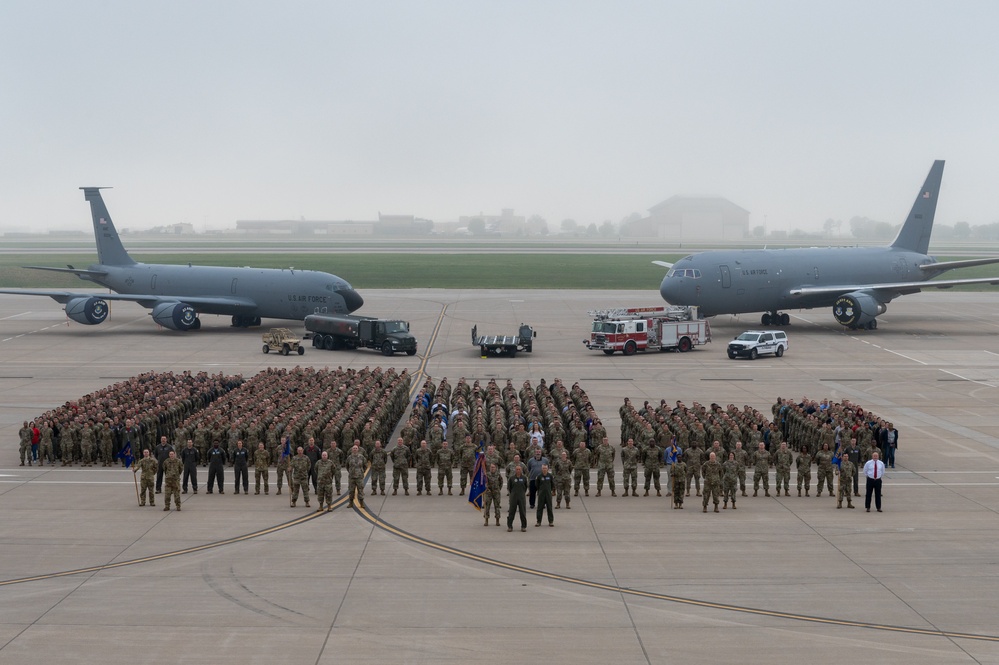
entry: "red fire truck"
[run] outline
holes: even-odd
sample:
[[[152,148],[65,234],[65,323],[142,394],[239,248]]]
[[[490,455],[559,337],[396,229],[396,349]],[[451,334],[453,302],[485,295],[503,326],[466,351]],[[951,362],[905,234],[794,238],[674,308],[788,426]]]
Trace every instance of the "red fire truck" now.
[[[699,319],[696,306],[657,306],[653,307],[627,308],[588,311],[593,319],[590,338],[582,342],[591,350],[600,350],[609,356],[620,350],[625,355],[633,355],[636,351],[671,350],[686,352],[697,346],[711,341],[709,324],[705,319]]]

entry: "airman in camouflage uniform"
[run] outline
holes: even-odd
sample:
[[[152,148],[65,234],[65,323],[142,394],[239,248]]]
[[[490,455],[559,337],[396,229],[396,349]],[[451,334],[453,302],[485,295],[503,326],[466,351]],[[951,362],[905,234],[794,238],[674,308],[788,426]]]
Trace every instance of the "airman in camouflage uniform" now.
[[[323,451],[321,455],[321,459],[316,462],[315,469],[317,476],[317,493],[318,507],[317,512],[324,512],[324,502],[326,512],[332,510],[333,486],[333,463],[329,458],[328,451]]]
[[[653,480],[657,496],[661,496],[661,490],[660,477],[662,461],[661,450],[654,439],[649,439],[643,450],[644,474],[644,496],[649,496],[650,487]]]
[[[139,506],[145,506],[148,493],[149,506],[155,506],[154,491],[155,478],[159,465],[155,459],[151,457],[148,449],[143,451],[143,457],[133,465],[133,473],[141,471],[140,481],[139,502]]]
[[[702,475],[704,479],[704,484],[702,504],[702,512],[707,512],[707,508],[709,501],[713,499],[714,507],[714,512],[719,512],[719,496],[721,489],[721,480],[723,469],[721,463],[717,460],[715,452],[710,452],[708,461],[702,465]]]
[[[180,492],[181,474],[183,470],[183,463],[178,459],[175,451],[171,450],[167,459],[162,463],[164,475],[165,504],[164,511],[169,511],[171,498],[173,497],[177,512],[181,511]]]
[[[424,486],[428,497],[431,493],[431,470],[433,458],[431,450],[427,447],[427,442],[425,439],[420,441],[419,447],[413,454],[416,467],[417,495],[422,495]]]
[[[845,496],[849,508],[854,508],[852,503],[853,487],[853,475],[855,470],[855,466],[846,455],[841,458],[839,478],[839,491],[837,503],[837,509],[842,508],[842,503]]]
[[[448,495],[452,494],[453,471],[454,463],[454,454],[447,441],[445,440],[438,449],[435,460],[438,468],[437,478],[439,489],[439,495],[443,495],[443,489],[446,479],[448,490]]]
[[[669,471],[672,477],[673,499],[673,509],[682,509],[687,482],[686,482],[688,471],[682,453],[678,453],[676,459],[670,467]]]
[[[349,505],[353,505],[355,498],[361,507],[365,507],[364,496],[364,475],[367,464],[365,457],[361,454],[359,446],[355,444],[352,449],[350,454],[347,458],[346,464],[348,472],[348,489]]]
[[[333,465],[332,475],[335,487],[335,494],[338,495],[341,493],[341,482],[342,469],[344,461],[344,451],[340,449],[336,441],[332,441],[328,453],[328,457]]]
[[[311,467],[311,461],[304,454],[304,447],[298,446],[296,457],[293,457],[290,463],[291,481],[291,494],[290,507],[296,507],[300,489],[305,502],[306,507],[310,507],[309,498],[309,483]]]
[[[769,497],[769,475],[770,457],[765,448],[765,444],[760,442],[753,458],[754,464],[754,497],[758,495],[758,491],[761,479],[765,490],[765,496]]]
[[[729,458],[723,465],[722,487],[723,503],[723,509],[726,509],[729,501],[731,501],[733,510],[736,509],[736,494],[739,471],[739,466],[735,459],[735,451],[729,453]]]
[[[811,477],[811,467],[812,459],[807,446],[802,446],[801,451],[795,461],[797,476],[797,486],[798,496],[801,497],[802,487],[804,483],[805,493],[805,497],[809,496],[809,492]]]
[[[493,462],[490,466],[486,474],[486,487],[484,495],[484,526],[488,526],[490,509],[492,507],[494,512],[495,520],[495,525],[499,526],[501,491],[503,484],[503,479],[498,469],[497,465]]]
[[[623,485],[624,489],[623,496],[627,497],[630,485],[632,496],[637,496],[637,469],[640,456],[640,452],[634,445],[634,439],[629,437],[625,445],[621,451],[621,458],[623,469]],[[558,478],[557,461],[556,462],[556,478]]]
[[[616,496],[615,487],[615,481],[614,462],[616,454],[616,450],[610,445],[607,438],[603,436],[595,452],[597,460],[597,488],[596,497],[601,495],[604,479],[606,476],[612,497]]]
[[[833,477],[834,473],[832,460],[834,454],[830,451],[828,443],[823,443],[821,449],[815,454],[815,461],[818,467],[817,476],[817,497],[821,496],[823,485],[825,482],[830,496],[834,496],[833,483]]]
[[[393,466],[393,490],[392,494],[396,496],[401,481],[404,489],[405,495],[409,496],[409,479],[408,475],[409,461],[409,448],[405,445],[403,437],[399,437],[396,445],[392,450],[391,454]]]
[[[476,446],[474,445],[470,436],[466,436],[458,458],[460,483],[461,488],[460,495],[464,495],[467,480],[469,483],[474,471],[476,456]]]
[[[19,431],[19,444],[20,466],[25,466],[25,459],[28,458],[29,464],[31,460],[30,449],[33,433],[27,421],[24,421],[22,428]]]
[[[81,430],[81,446],[82,466],[87,467],[92,466],[94,457],[95,439],[95,432],[91,426],[92,422],[88,421]]]
[[[555,508],[560,509],[563,498],[565,499],[566,509],[570,509],[570,495],[573,464],[568,458],[567,451],[563,450],[560,454],[559,458],[555,460],[554,467],[556,498],[556,504]]]
[[[735,463],[739,470],[739,489],[742,493],[742,496],[746,496],[746,469],[749,465],[749,452],[742,447],[742,441],[735,441]]]
[[[48,458],[49,462],[54,465],[55,460],[53,450],[53,432],[50,421],[46,421],[40,429],[40,442],[38,454],[38,461],[40,466],[44,466],[45,459]],[[133,455],[137,455],[137,451],[133,450]]]
[[[793,454],[788,448],[786,442],[781,442],[779,448],[774,457],[776,472],[776,496],[780,495],[781,486],[783,481],[784,495],[789,497],[790,471],[793,460]]]
[[[257,448],[254,454],[255,480],[255,494],[259,496],[261,487],[261,480],[263,480],[264,492],[266,496],[269,492],[269,473],[270,455],[267,450],[264,443],[258,443]]]
[[[282,444],[277,454],[277,461],[276,465],[277,475],[277,495],[282,494],[282,484],[286,478],[290,492],[292,487],[291,466],[291,455],[284,455],[284,447]]]
[[[103,467],[110,467],[113,463],[113,435],[109,422],[100,427],[99,436],[99,452]]]
[[[586,447],[585,442],[581,442],[575,453],[573,461],[574,465],[574,496],[578,496],[579,489],[582,481],[585,495],[588,496],[589,483],[590,479],[590,452]]]
[[[686,496],[690,496],[690,492],[691,484],[694,484],[696,489],[696,496],[701,496],[701,479],[700,468],[703,462],[701,453],[703,451],[698,447],[687,449],[687,454],[683,456],[687,470],[687,478],[685,482],[686,490]]]
[[[372,452],[370,461],[371,467],[371,495],[377,495],[380,487],[380,494],[385,496],[386,471],[388,455],[382,446],[381,441],[376,439]]]

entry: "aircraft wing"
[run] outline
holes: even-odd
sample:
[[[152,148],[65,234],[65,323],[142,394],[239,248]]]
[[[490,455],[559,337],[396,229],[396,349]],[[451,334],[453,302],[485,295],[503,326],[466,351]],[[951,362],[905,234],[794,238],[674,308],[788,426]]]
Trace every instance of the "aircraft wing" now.
[[[918,281],[872,284],[862,284],[818,287],[801,287],[789,290],[789,295],[794,298],[815,295],[836,295],[850,293],[856,291],[885,291],[900,295],[915,293],[927,288],[951,288],[955,286],[978,284],[984,284],[999,285],[999,275],[998,277]]]
[[[49,297],[62,305],[75,298],[95,296],[110,301],[131,301],[150,309],[162,303],[184,303],[192,306],[199,311],[203,308],[210,308],[211,312],[228,315],[245,314],[253,314],[256,310],[257,304],[252,300],[247,298],[229,297],[171,297],[138,294],[98,293],[23,289],[0,289],[0,293],[4,294],[38,296],[44,296]]]
[[[666,262],[664,261],[655,260],[651,262],[654,264],[668,269],[673,267],[673,263]]]

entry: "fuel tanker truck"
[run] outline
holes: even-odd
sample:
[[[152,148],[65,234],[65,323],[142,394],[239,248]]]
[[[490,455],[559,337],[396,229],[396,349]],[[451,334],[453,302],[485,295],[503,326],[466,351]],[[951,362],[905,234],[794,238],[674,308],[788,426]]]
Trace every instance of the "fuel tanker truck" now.
[[[411,356],[417,353],[417,341],[409,331],[410,327],[408,322],[399,320],[384,320],[373,317],[351,315],[323,314],[312,314],[305,317],[306,339],[311,339],[313,348],[328,350],[366,348],[377,349],[387,356],[391,356],[398,352],[404,352]]]

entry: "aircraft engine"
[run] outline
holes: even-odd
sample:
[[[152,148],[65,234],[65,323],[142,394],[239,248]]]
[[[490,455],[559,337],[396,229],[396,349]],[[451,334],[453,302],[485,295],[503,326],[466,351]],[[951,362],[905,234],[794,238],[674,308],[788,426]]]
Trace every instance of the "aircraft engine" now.
[[[109,310],[107,301],[98,297],[80,297],[69,300],[65,307],[66,314],[73,320],[82,324],[89,325],[94,325],[99,324],[106,320]]]
[[[167,302],[159,304],[154,307],[151,314],[156,323],[170,329],[174,330],[185,331],[197,327],[198,323],[197,313],[193,307],[184,303]]]
[[[837,322],[850,328],[875,328],[875,318],[886,311],[887,306],[869,294],[861,292],[853,292],[841,296],[836,299],[833,306],[833,315]]]

